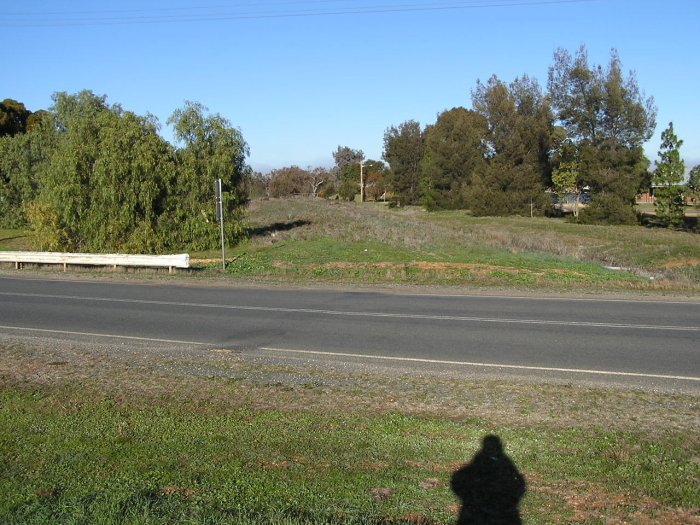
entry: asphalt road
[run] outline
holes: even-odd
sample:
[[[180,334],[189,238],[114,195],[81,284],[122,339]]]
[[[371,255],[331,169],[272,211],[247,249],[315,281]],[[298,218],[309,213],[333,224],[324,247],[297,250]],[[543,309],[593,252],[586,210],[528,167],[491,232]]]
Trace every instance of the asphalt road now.
[[[677,385],[682,389],[700,390],[700,302],[688,302],[413,294],[386,292],[272,289],[115,282],[74,281],[0,276],[0,332],[8,334],[128,340],[161,340],[254,352],[299,355],[312,359],[332,355],[334,359],[364,359],[375,362],[401,362],[417,367],[433,365],[507,373],[557,375],[593,381],[627,380],[652,386]]]

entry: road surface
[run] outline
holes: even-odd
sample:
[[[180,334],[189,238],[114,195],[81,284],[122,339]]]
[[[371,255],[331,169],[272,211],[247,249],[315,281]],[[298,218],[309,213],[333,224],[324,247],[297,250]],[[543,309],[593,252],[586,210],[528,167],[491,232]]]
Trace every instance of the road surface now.
[[[80,281],[6,276],[0,276],[0,332],[16,336],[44,336],[166,342],[320,359],[328,357],[410,365],[454,367],[497,373],[559,377],[596,382],[626,381],[652,388],[673,386],[686,391],[700,391],[700,302],[585,299],[415,294],[395,292],[245,288],[208,285]]]

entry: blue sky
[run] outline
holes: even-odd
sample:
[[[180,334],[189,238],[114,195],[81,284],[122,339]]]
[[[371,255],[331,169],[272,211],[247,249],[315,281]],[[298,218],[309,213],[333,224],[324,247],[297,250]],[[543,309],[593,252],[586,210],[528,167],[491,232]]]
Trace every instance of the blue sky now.
[[[240,128],[252,151],[248,162],[261,171],[292,164],[303,166],[331,165],[331,154],[339,144],[364,150],[367,158],[380,159],[385,128],[412,119],[431,124],[440,111],[456,106],[471,107],[470,90],[494,74],[507,82],[527,72],[545,88],[554,50],[560,46],[573,52],[586,43],[591,63],[607,65],[612,47],[618,49],[625,70],[635,70],[640,88],[653,97],[659,109],[656,134],[646,146],[648,156],[654,161],[662,132],[670,120],[684,143],[681,151],[689,167],[700,162],[700,35],[700,2],[696,0],[437,0],[311,1],[271,0],[228,2],[224,0],[122,0],[118,3],[99,0],[3,0],[0,34],[4,63],[0,97],[20,100],[31,110],[50,107],[53,92],[88,89],[140,114],[151,113],[161,120],[163,136],[171,140],[166,118],[186,100],[199,101]]]

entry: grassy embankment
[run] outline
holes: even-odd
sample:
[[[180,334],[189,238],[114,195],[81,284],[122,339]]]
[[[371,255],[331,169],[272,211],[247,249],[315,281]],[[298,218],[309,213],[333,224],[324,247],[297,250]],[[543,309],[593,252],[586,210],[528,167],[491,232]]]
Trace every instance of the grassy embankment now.
[[[569,290],[678,291],[692,293],[700,292],[700,238],[697,234],[637,226],[625,227],[586,226],[548,218],[475,218],[461,211],[427,213],[417,208],[389,209],[382,205],[332,202],[316,199],[254,201],[250,208],[251,239],[228,251],[228,272],[231,276],[264,280],[325,281],[360,283],[425,284]],[[192,255],[197,258],[217,257],[216,251]],[[605,266],[623,267],[630,270],[609,270]]]
[[[232,278],[262,281],[434,285],[554,290],[658,292],[674,292],[697,294],[700,290],[700,235],[693,233],[637,226],[616,227],[579,225],[553,218],[475,218],[462,211],[427,213],[418,208],[390,209],[383,205],[334,202],[321,199],[254,200],[249,208],[250,239],[227,251],[227,275]],[[190,254],[200,275],[218,274],[220,250]],[[26,232],[0,229],[0,249],[29,249],[31,244]],[[613,271],[605,266],[621,268]]]
[[[31,250],[32,248],[30,236],[26,230],[12,229],[0,229],[0,250]]]
[[[0,523],[110,523],[429,524],[452,524],[459,507],[448,485],[452,473],[473,456],[485,434],[497,434],[528,485],[520,510],[525,524],[588,523],[700,523],[700,429],[697,397],[487,380],[481,381],[401,372],[385,373],[250,361],[246,356],[222,350],[183,355],[175,349],[165,358],[163,349],[133,354],[117,349],[48,346],[0,342]]]

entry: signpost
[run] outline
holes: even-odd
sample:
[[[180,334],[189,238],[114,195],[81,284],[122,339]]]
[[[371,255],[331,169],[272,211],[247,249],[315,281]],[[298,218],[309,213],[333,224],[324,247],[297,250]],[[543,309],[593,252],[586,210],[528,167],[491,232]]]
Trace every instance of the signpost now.
[[[222,193],[221,178],[215,180],[216,208],[216,216],[220,223],[221,237],[222,259],[222,268],[225,272],[225,250],[224,227],[223,209],[222,200]]]

